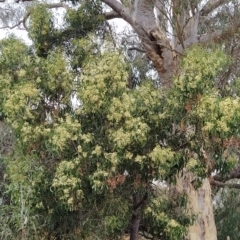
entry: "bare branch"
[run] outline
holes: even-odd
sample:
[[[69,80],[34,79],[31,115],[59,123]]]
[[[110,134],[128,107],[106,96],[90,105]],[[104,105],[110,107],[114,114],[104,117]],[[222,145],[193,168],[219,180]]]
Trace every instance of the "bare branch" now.
[[[32,2],[34,0],[15,0],[15,3],[24,2]],[[6,0],[4,0],[4,1],[5,1]]]
[[[156,0],[154,2],[154,3],[157,10],[158,11],[161,13],[162,17],[163,24],[161,24],[163,29],[164,26],[164,32],[165,30],[166,34],[171,32],[170,31],[169,32],[166,26],[167,26],[167,21],[169,22],[172,28],[174,28],[173,18],[169,17],[171,16],[172,9],[168,10],[163,2]]]
[[[143,53],[147,52],[145,50],[137,47],[130,47],[132,48],[128,48],[128,52],[129,51],[135,50]]]
[[[208,15],[210,13],[220,6],[229,2],[231,1],[229,0],[209,0],[203,7],[200,12],[202,16]]]
[[[210,179],[209,181],[212,186],[214,186],[222,188],[226,187],[231,188],[240,189],[240,184],[232,183],[224,183],[217,181],[213,179]]]
[[[206,43],[213,42],[218,43],[230,38],[231,37],[235,34],[240,27],[240,21],[232,24],[229,24],[225,30],[217,30],[211,33],[207,33],[205,34],[199,35],[195,38],[189,38],[184,41],[184,47],[187,48],[197,43]],[[175,50],[181,53],[182,53],[183,49],[181,45],[178,45]]]
[[[26,30],[28,29],[26,23],[27,20],[31,13],[29,12],[31,11],[27,12],[22,21],[23,25]]]
[[[34,0],[15,0],[15,3],[26,2],[32,2]],[[4,0],[0,0],[0,4],[2,2],[3,3],[6,1]]]
[[[217,30],[212,33],[202,35],[198,38],[198,42],[200,43],[204,43],[212,41],[215,42],[222,42],[222,41],[227,39],[234,35],[240,27],[240,21],[232,24],[229,24],[227,29],[223,30]]]
[[[47,6],[45,7],[49,9],[58,8],[65,8],[67,11],[69,8],[70,7],[66,4],[62,2],[58,2],[60,3],[45,4],[44,6]]]
[[[118,14],[127,22],[131,25],[134,26],[134,22],[132,16],[131,17],[129,9],[125,8],[121,3],[116,0],[102,0],[103,4],[104,3],[113,9],[113,11],[114,11]]]
[[[23,23],[23,21],[19,21],[19,22],[15,24],[12,26],[7,26],[9,25],[2,27],[0,27],[0,29],[13,29],[19,26]]]
[[[102,0],[102,2],[103,2],[110,7],[116,12],[121,15],[121,11],[122,12],[124,7],[123,4],[122,4],[116,0]]]
[[[12,26],[8,26],[2,27],[2,29],[7,28],[12,29],[21,25],[22,23],[23,25],[26,30],[28,29],[26,23],[27,20],[31,14],[31,9],[28,11],[27,11],[25,15],[22,20],[21,20],[17,23]],[[67,11],[69,8],[69,6],[67,4],[63,3],[59,2],[61,3],[57,3],[47,4],[44,6],[49,9],[60,8],[65,8]],[[23,0],[25,1],[27,0]]]
[[[109,20],[117,18],[122,18],[122,16],[114,11],[110,11],[112,12],[108,12],[104,13],[104,16],[106,20]]]
[[[232,170],[227,176],[223,176],[222,174],[218,174],[214,176],[213,177],[214,180],[221,182],[225,182],[232,179],[240,179],[240,165],[239,167]]]

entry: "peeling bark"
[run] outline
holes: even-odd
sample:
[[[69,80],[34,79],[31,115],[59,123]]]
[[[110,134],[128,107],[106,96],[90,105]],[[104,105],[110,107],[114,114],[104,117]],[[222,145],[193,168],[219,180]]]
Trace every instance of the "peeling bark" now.
[[[138,35],[145,49],[147,55],[152,62],[158,73],[162,84],[166,88],[171,85],[173,77],[177,71],[177,56],[170,42],[167,38],[165,33],[157,24],[156,17],[154,13],[154,2],[147,0],[135,0],[134,6],[134,10],[130,14],[130,10],[125,8],[122,4],[114,0],[113,1],[107,0],[103,0],[103,2],[110,6],[116,12],[121,15],[123,19],[130,24]]]
[[[162,83],[163,87],[167,88],[172,84],[172,80],[175,75],[176,75],[177,71],[177,56],[169,42],[163,35],[160,29],[157,28],[150,31],[150,36],[151,42],[143,40],[142,42],[146,50],[146,54],[151,60],[159,75],[161,83]]]
[[[211,193],[212,193],[210,185],[208,179],[204,179],[201,187],[195,190],[191,183],[194,179],[194,176],[188,171],[184,169],[182,177],[178,177],[177,182],[177,190],[180,192],[185,192],[188,196],[188,209],[192,212],[190,213],[196,214],[197,219],[193,225],[189,227],[188,235],[186,236],[185,240],[217,240],[217,235],[214,217]]]
[[[146,51],[147,56],[150,58],[159,75],[161,83],[164,87],[168,87],[171,85],[171,81],[173,77],[176,73],[176,69],[177,58],[175,53],[172,47],[163,30],[157,25],[157,21],[154,12],[154,6],[153,2],[151,3],[147,0],[136,0],[137,4],[134,5],[138,7],[134,11],[133,15],[134,17],[134,29],[138,34]]]

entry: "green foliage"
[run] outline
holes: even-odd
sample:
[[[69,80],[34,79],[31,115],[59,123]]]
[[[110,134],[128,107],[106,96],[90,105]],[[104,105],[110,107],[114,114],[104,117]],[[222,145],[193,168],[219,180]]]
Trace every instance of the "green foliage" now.
[[[37,50],[37,54],[42,57],[46,57],[48,51],[51,46],[51,42],[49,42],[50,37],[53,35],[53,28],[54,28],[52,19],[52,15],[50,11],[51,10],[48,10],[44,4],[40,4],[42,5],[37,5],[33,7],[32,7],[31,11],[29,29],[29,36],[33,41]]]
[[[182,61],[182,72],[168,93],[156,88],[151,82],[146,81],[134,89],[128,89],[128,66],[120,53],[107,49],[101,53],[95,51],[94,37],[71,41],[71,46],[75,55],[66,59],[69,49],[57,48],[53,51],[49,50],[45,58],[29,54],[29,48],[13,37],[0,43],[0,57],[1,71],[0,80],[1,112],[13,129],[17,137],[16,154],[6,160],[8,179],[7,191],[11,199],[9,207],[0,206],[7,214],[11,213],[14,218],[0,219],[15,239],[24,234],[26,239],[35,234],[44,238],[79,239],[90,237],[121,239],[125,233],[130,231],[130,223],[133,209],[139,215],[144,226],[139,230],[150,236],[163,237],[167,239],[182,239],[194,217],[184,210],[187,203],[185,195],[165,193],[160,197],[158,189],[162,186],[153,187],[153,180],[164,181],[168,184],[174,182],[176,174],[185,166],[197,174],[199,178],[207,176],[210,167],[208,157],[213,162],[210,171],[215,170],[226,172],[234,166],[234,147],[223,143],[238,134],[237,127],[240,121],[238,97],[224,97],[214,88],[215,74],[229,61],[220,50],[211,50],[211,54],[198,47],[193,48]],[[38,38],[38,33],[32,25],[32,36]],[[81,74],[70,66],[81,68]],[[72,98],[77,99],[74,106]]]
[[[179,194],[175,191],[168,190],[163,187],[161,188],[157,188],[155,193],[151,199],[149,206],[145,209],[144,214],[144,218],[143,220],[144,224],[147,228],[146,233],[150,234],[156,238],[170,239],[181,239],[186,231],[187,229],[183,226],[187,226],[192,224],[195,216],[190,215],[186,207],[187,203],[187,196],[184,194]]]
[[[0,122],[0,156],[1,159],[5,157],[6,155],[11,153],[14,147],[15,141],[15,137],[11,129],[6,123],[2,122]]]
[[[102,10],[101,1],[82,1],[80,7],[79,6],[76,10],[72,9],[69,9],[66,16],[66,22],[72,30],[73,29],[77,29],[80,33],[81,31],[81,36],[83,37],[87,35],[87,33],[94,31],[98,27],[100,23],[104,21],[104,18],[102,14],[101,16]]]
[[[172,89],[172,97],[168,99],[170,105],[172,110],[172,114],[178,112],[178,120],[180,123],[180,130],[185,132],[185,137],[187,137],[188,146],[185,150],[189,151],[188,155],[189,162],[187,165],[192,171],[196,171],[197,174],[203,177],[207,174],[214,170],[220,171],[224,174],[228,172],[236,163],[236,145],[232,144],[228,144],[230,140],[238,135],[238,127],[240,115],[239,100],[239,96],[222,96],[221,91],[215,87],[218,72],[229,63],[229,59],[218,49],[212,49],[205,51],[201,46],[197,46],[187,53],[187,58],[183,59],[182,66],[183,70],[179,77],[175,80],[175,89]],[[177,104],[176,97],[179,103]]]
[[[215,208],[214,214],[215,212],[215,218],[218,236],[218,240],[226,240],[228,235],[231,239],[235,240],[239,239],[240,235],[239,226],[240,222],[239,213],[240,209],[239,208],[239,191],[235,189],[222,189],[224,190],[219,190],[219,193],[215,196],[216,202],[214,206]]]
[[[29,57],[26,56],[27,47],[16,39],[11,37],[7,40],[2,40],[0,46],[1,59],[0,62],[1,67],[0,70],[1,73],[0,78],[0,89],[5,92],[3,96],[3,94],[1,94],[0,99],[0,119],[2,120],[4,117],[4,112],[2,111],[3,107],[2,105],[5,97],[4,96],[8,94],[12,85],[13,84],[17,82],[17,78],[18,70],[26,67],[25,63],[29,61]],[[23,56],[21,57],[25,60],[19,61],[19,56]]]
[[[186,53],[187,57],[183,59],[181,63],[183,71],[176,81],[175,80],[175,84],[179,92],[184,93],[184,97],[188,97],[191,98],[198,93],[199,94],[209,94],[209,91],[213,90],[215,82],[214,79],[219,71],[230,61],[224,54],[222,50],[218,49],[210,49],[206,50],[201,46],[196,46],[187,50]]]
[[[81,76],[77,76],[68,66],[68,62],[64,57],[64,53],[59,50],[48,53],[46,59],[35,57],[29,58],[27,47],[21,59],[16,60],[16,68],[9,74],[7,69],[1,74],[7,77],[7,82],[2,80],[3,87],[1,93],[3,100],[2,110],[6,119],[12,126],[18,138],[17,147],[17,155],[7,161],[8,181],[8,192],[11,197],[11,205],[17,211],[21,213],[14,226],[19,228],[21,232],[27,232],[26,228],[32,229],[31,225],[22,225],[27,217],[29,224],[34,221],[39,227],[35,230],[38,234],[50,231],[57,236],[66,236],[67,229],[72,228],[72,233],[78,230],[81,236],[97,234],[103,237],[110,236],[122,236],[126,228],[128,228],[135,196],[141,199],[147,192],[151,192],[152,179],[165,179],[175,172],[176,161],[181,161],[181,154],[174,152],[170,147],[159,147],[158,142],[164,132],[163,99],[161,91],[154,88],[151,83],[146,83],[134,90],[127,89],[127,67],[122,56],[115,52],[104,53],[98,56],[93,55],[81,60],[83,66]],[[75,217],[77,211],[83,220],[73,224],[68,224],[66,215]],[[22,44],[18,39],[10,38],[11,44],[4,51],[9,51]],[[73,94],[77,96],[79,103],[79,107],[73,107],[71,101]],[[86,46],[82,45],[81,51],[89,51],[88,43],[81,40]],[[50,223],[46,226],[43,225],[44,217]],[[14,232],[14,228],[11,224],[9,228]],[[6,92],[4,84],[8,84]],[[9,56],[14,58],[14,54]],[[41,216],[36,220],[36,216]]]
[[[1,219],[0,217],[1,227],[0,229],[3,239],[16,239],[22,235],[23,239],[30,239],[34,236],[36,240],[38,236],[36,230],[42,226],[35,226],[40,223],[39,218],[34,209],[40,208],[42,203],[40,202],[39,195],[41,190],[38,188],[40,184],[44,179],[43,174],[44,176],[43,168],[33,161],[26,156],[22,156],[22,158],[18,157],[9,159],[8,161],[5,161],[5,165],[7,166],[5,178],[6,182],[11,184],[5,184],[5,193],[3,197],[5,201],[9,199],[9,205],[5,204],[0,206],[1,212]]]
[[[106,30],[104,30],[104,19],[102,13],[102,9],[100,1],[82,1],[78,8],[66,10],[61,28],[54,23],[54,16],[51,10],[46,4],[37,4],[30,8],[29,25],[29,31],[28,31],[30,39],[33,41],[36,54],[40,57],[46,58],[50,50],[56,49],[57,46],[64,46],[67,50],[71,46],[72,48],[72,40],[76,38],[82,38],[86,37],[89,33],[94,32],[100,37],[106,34]]]

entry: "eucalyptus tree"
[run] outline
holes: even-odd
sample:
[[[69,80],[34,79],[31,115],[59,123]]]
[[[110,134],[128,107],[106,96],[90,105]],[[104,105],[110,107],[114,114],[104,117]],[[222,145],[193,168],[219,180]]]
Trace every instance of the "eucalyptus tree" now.
[[[1,113],[13,129],[17,139],[15,150],[6,160],[7,171],[5,188],[10,200],[9,205],[1,205],[1,236],[19,239],[44,238],[74,239],[101,238],[121,239],[128,234],[132,240],[138,239],[140,235],[152,239],[181,239],[188,233],[187,228],[199,217],[197,213],[191,212],[188,203],[188,193],[185,189],[189,179],[184,179],[183,190],[170,188],[168,184],[174,184],[176,175],[185,167],[200,178],[191,178],[191,184],[196,188],[201,185],[201,179],[207,176],[205,163],[206,153],[201,146],[206,146],[216,161],[215,169],[221,169],[223,162],[225,171],[235,165],[232,146],[223,146],[221,142],[236,133],[235,124],[239,125],[240,111],[238,98],[219,96],[214,86],[215,75],[228,63],[227,57],[218,49],[208,52],[199,47],[192,49],[182,63],[182,73],[175,80],[169,93],[147,81],[134,89],[129,88],[128,66],[123,55],[106,46],[102,53],[95,44],[96,36],[75,40],[71,42],[72,55],[68,48],[59,47],[49,51],[47,55],[35,55],[33,49],[14,37],[0,41],[1,91]],[[73,106],[72,96],[78,97],[78,106]],[[76,66],[81,69],[81,74],[73,68],[68,66]],[[157,180],[163,183],[159,186],[153,183]],[[220,157],[214,153],[219,150]],[[215,145],[208,144],[213,140]],[[42,14],[42,6],[38,9]]]
[[[192,86],[182,86],[181,90],[185,88],[188,100],[184,100],[187,116],[191,115],[193,107],[200,102],[210,111],[220,111],[217,120],[224,116],[222,110],[216,107],[219,102],[212,99],[203,97],[206,91],[216,98],[218,94],[227,101],[227,96],[236,97],[238,93],[238,84],[235,80],[238,75],[237,65],[239,60],[238,29],[240,24],[239,19],[239,1],[221,0],[212,1],[181,0],[141,0],[129,1],[103,0],[101,1],[75,1],[62,3],[45,3],[41,8],[41,13],[35,8],[36,2],[28,3],[34,7],[27,8],[22,17],[11,26],[20,26],[26,28],[35,45],[38,56],[47,58],[49,52],[63,45],[67,48],[72,45],[71,39],[86,36],[87,32],[94,31],[103,37],[109,27],[107,21],[116,18],[121,18],[130,25],[138,37],[141,47],[137,46],[134,50],[146,55],[151,61],[158,74],[162,89],[171,92],[175,78],[186,72],[181,72],[180,63],[186,49],[196,44],[201,44],[205,46],[211,55],[213,45],[218,44],[232,57],[232,61],[227,64],[219,75],[214,78],[210,70],[211,80],[218,92],[213,93],[208,89],[195,91]],[[216,239],[216,231],[213,217],[210,182],[212,185],[225,186],[224,180],[227,173],[226,169],[230,170],[223,160],[231,155],[229,151],[237,147],[237,123],[232,123],[231,131],[227,127],[217,129],[216,125],[198,125],[194,127],[191,121],[187,122],[184,117],[180,121],[174,122],[168,130],[174,134],[179,131],[187,135],[191,132],[198,136],[200,131],[206,140],[199,142],[199,148],[191,151],[189,145],[193,143],[188,140],[184,148],[189,154],[189,159],[197,159],[205,169],[205,179],[202,186],[196,192],[193,184],[199,180],[188,171],[183,171],[183,178],[178,178],[177,183],[178,189],[188,193],[190,201],[189,205],[198,215],[198,220],[193,227],[190,227],[188,239]],[[60,8],[65,8],[67,24],[62,28],[54,28],[54,22],[47,9]],[[164,146],[170,144],[171,138],[167,134],[160,145]],[[77,71],[82,68],[77,57],[72,67]],[[198,84],[203,88],[204,77],[201,72]],[[202,56],[204,61],[211,65],[211,56]],[[14,7],[23,6],[25,2],[17,1]],[[235,108],[235,102],[231,100],[227,105]],[[211,173],[216,170],[220,173],[211,178]],[[195,64],[201,69],[201,63],[196,60]],[[194,52],[201,57],[201,50]],[[230,173],[229,178],[239,176]],[[189,80],[189,85],[192,79],[196,79],[190,75]],[[208,122],[208,120],[202,118],[202,122]],[[219,146],[221,140],[223,144],[221,149]],[[206,131],[210,131],[210,135],[206,135]],[[211,141],[214,146],[208,145]],[[191,67],[186,71],[192,71]],[[220,129],[225,133],[221,134]],[[93,14],[97,18],[92,18]],[[216,132],[211,132],[214,128]],[[212,100],[214,104],[210,105]]]
[[[239,27],[238,14],[239,14],[238,1],[222,0],[215,1],[187,0],[180,1],[176,0],[171,1],[167,0],[132,0],[126,1],[106,0],[100,1],[89,1],[88,6],[90,5],[94,8],[98,8],[97,3],[103,3],[108,6],[111,10],[102,13],[106,20],[110,20],[116,18],[122,18],[134,29],[143,45],[143,49],[151,60],[159,74],[163,85],[168,87],[171,83],[172,76],[177,73],[178,65],[178,57],[182,54],[184,49],[189,47],[194,44],[198,43],[203,44],[211,42],[221,42],[235,36]],[[30,11],[27,11],[23,18],[15,21],[12,27],[22,25],[27,29],[27,20],[30,15]],[[64,3],[46,4],[50,8],[61,8],[69,9],[68,5]],[[16,1],[15,6],[17,8],[23,3],[32,1]],[[75,3],[83,4],[84,1],[71,1]],[[1,27],[10,27],[8,24]],[[3,9],[3,13],[8,12]]]

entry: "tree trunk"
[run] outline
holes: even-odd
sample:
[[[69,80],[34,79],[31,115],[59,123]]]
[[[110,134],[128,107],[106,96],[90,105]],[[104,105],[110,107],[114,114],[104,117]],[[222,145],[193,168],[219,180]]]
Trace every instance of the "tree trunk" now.
[[[143,45],[147,55],[152,62],[158,74],[163,87],[168,88],[172,83],[173,76],[176,75],[177,65],[177,56],[164,31],[160,27],[157,23],[156,18],[154,11],[154,1],[144,0],[135,0],[134,3],[133,11],[125,7],[117,1],[113,0],[101,0],[113,9],[117,13],[127,22],[128,22],[137,34]]]
[[[133,14],[134,22],[135,23],[133,27],[136,32],[141,40],[144,47],[147,55],[152,62],[158,73],[162,84],[165,88],[171,86],[173,76],[176,74],[177,66],[176,67],[177,57],[169,41],[166,36],[165,32],[158,26],[154,12],[154,2],[147,0],[135,0],[135,7]]]
[[[193,225],[189,227],[188,234],[186,237],[186,240],[217,240],[217,234],[214,217],[213,211],[213,207],[211,195],[211,187],[208,179],[204,179],[201,187],[195,190],[191,183],[194,179],[193,175],[188,171],[184,169],[183,171],[183,175],[177,179],[177,190],[180,192],[185,192],[188,196],[188,208],[192,214],[196,214],[196,220]]]
[[[139,238],[139,231],[140,219],[141,221],[139,214],[135,213],[133,213],[132,216],[131,221],[130,236],[130,240],[138,240]]]

